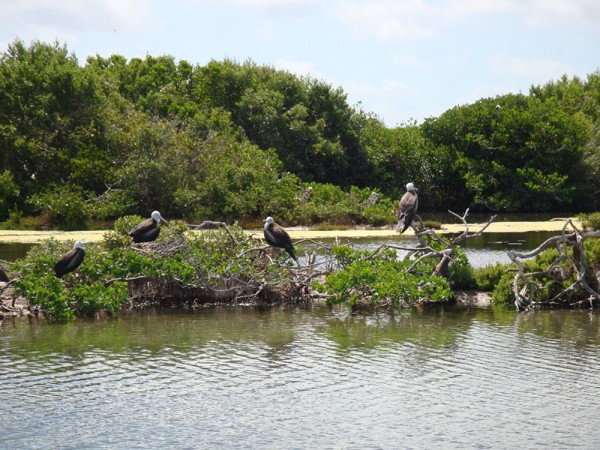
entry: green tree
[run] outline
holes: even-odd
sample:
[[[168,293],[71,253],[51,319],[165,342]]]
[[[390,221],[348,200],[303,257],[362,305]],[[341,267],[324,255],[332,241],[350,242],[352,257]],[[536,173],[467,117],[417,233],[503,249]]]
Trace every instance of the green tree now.
[[[464,188],[471,196],[473,203],[487,209],[497,210],[528,211],[554,210],[571,207],[575,182],[575,170],[583,155],[582,149],[589,123],[562,110],[556,102],[551,100],[543,101],[534,97],[526,97],[522,95],[509,95],[492,99],[483,99],[472,105],[454,108],[438,118],[426,121],[423,126],[423,132],[434,144],[446,147],[453,156],[453,167],[464,181]]]

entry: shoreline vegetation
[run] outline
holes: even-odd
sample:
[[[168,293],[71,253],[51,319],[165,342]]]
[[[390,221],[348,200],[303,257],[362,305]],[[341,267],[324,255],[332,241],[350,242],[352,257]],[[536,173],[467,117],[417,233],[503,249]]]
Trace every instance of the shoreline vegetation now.
[[[394,241],[383,243],[374,251],[356,249],[351,243],[325,242],[329,238],[347,238],[399,236],[394,229],[315,230],[291,228],[290,233],[301,248],[301,240],[312,240],[317,248],[306,253],[306,261],[296,269],[283,254],[260,241],[259,230],[246,230],[219,222],[191,225],[181,221],[171,221],[158,241],[133,246],[127,233],[136,217],[130,216],[116,222],[114,231],[70,232],[16,232],[3,238],[42,239],[25,258],[9,264],[15,279],[0,285],[0,319],[12,316],[31,316],[62,320],[84,317],[106,317],[124,310],[164,307],[192,310],[209,306],[348,305],[352,311],[438,304],[485,307],[494,304],[515,305],[519,311],[545,306],[584,307],[600,301],[598,293],[600,245],[597,238],[584,247],[584,240],[600,237],[600,232],[581,231],[579,223],[573,219],[559,219],[540,222],[494,222],[495,216],[484,224],[466,222],[467,210],[463,216],[456,216],[463,224],[442,226],[442,230],[424,229],[414,235],[420,245],[409,249]],[[525,232],[529,231],[557,232],[539,247],[526,253],[507,252],[515,264],[488,266],[474,271],[460,245],[462,241],[489,232]],[[88,239],[89,249],[85,264],[61,281],[49,269],[74,239]],[[206,225],[219,226],[220,230],[189,230]],[[400,261],[396,250],[409,250],[409,254]],[[535,289],[530,295],[523,289]]]
[[[53,230],[49,231],[27,230],[0,230],[0,243],[14,243],[35,244],[51,238],[58,241],[81,240],[88,242],[99,242],[103,240],[105,234],[111,230],[73,231],[65,231]],[[385,227],[356,227],[348,229],[332,230],[314,230],[307,227],[290,227],[286,229],[293,240],[306,239],[364,238],[389,237],[401,237],[392,225]],[[482,233],[512,233],[535,232],[561,232],[565,222],[569,218],[558,218],[544,221],[500,222],[492,222]],[[460,233],[464,231],[464,224],[443,224],[441,230],[435,230],[439,234],[449,234]],[[262,229],[249,229],[243,231],[249,235],[262,236]],[[486,223],[471,223],[468,227],[473,230],[478,230],[484,227]],[[401,239],[409,239],[414,237],[414,233],[409,232]],[[570,218],[576,226],[581,227],[581,222],[575,218]],[[193,233],[202,233],[203,231],[193,230]]]

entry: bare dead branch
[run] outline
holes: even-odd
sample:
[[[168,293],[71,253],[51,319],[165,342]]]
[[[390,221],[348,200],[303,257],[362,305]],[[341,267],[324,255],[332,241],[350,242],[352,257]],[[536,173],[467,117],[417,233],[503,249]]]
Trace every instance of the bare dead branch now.
[[[238,243],[236,239],[231,232],[229,228],[225,222],[211,221],[205,221],[198,225],[192,224],[188,224],[189,229],[202,229],[219,227],[223,227],[236,246]]]
[[[571,293],[580,290],[585,292],[590,296],[586,299],[592,308],[594,300],[600,301],[600,296],[586,281],[587,268],[584,251],[584,240],[589,238],[600,237],[600,231],[582,234],[570,219],[565,222],[560,235],[551,237],[542,243],[537,248],[527,252],[519,252],[511,251],[507,252],[508,256],[517,266],[517,272],[511,284],[511,289],[513,293],[515,307],[519,310],[524,310],[543,305],[569,304],[581,304],[581,300],[574,298]],[[544,271],[526,272],[524,261],[538,255],[551,247],[555,247],[560,255]],[[568,286],[562,289],[547,301],[536,301],[536,295],[550,288],[555,282],[544,286],[537,280],[546,277],[558,281],[567,279],[575,273],[575,280]],[[569,248],[571,248],[573,256],[570,255]]]

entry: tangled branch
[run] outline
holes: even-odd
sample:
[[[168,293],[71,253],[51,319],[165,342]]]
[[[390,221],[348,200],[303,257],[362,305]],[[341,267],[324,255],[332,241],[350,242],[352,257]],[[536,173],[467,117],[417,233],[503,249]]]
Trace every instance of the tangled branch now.
[[[518,310],[526,310],[545,305],[564,305],[571,306],[588,302],[592,308],[595,300],[600,302],[600,294],[590,287],[586,279],[586,274],[588,270],[585,257],[584,242],[588,238],[600,237],[600,231],[583,233],[575,226],[571,220],[567,220],[560,235],[549,238],[536,248],[528,252],[519,252],[509,251],[508,256],[517,266],[517,271],[511,285],[511,289],[515,299],[514,304]],[[545,271],[527,272],[524,262],[550,248],[555,248],[559,255],[549,266]],[[541,301],[537,299],[539,294],[570,279],[574,275],[574,281],[546,300]],[[580,291],[586,293],[586,297],[582,299],[570,294]],[[545,284],[544,284],[544,280],[551,280]]]

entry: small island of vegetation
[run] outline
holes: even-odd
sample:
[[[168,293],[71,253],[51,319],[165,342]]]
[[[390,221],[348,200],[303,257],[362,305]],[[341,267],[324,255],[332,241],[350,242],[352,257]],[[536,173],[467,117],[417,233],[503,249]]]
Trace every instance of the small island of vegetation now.
[[[563,230],[552,251],[536,256],[534,264],[515,259],[516,269],[558,278],[524,283],[541,289],[504,289],[505,297],[496,290],[511,285],[505,267],[473,271],[457,245],[434,234],[418,234],[426,251],[400,262],[391,247],[369,255],[345,246],[320,246],[303,269],[294,270],[242,230],[261,227],[263,217],[272,216],[284,225],[335,227],[394,225],[397,203],[408,181],[419,187],[419,212],[456,211],[529,213],[548,212],[579,214],[594,229],[600,209],[600,71],[588,75],[586,80],[565,77],[530,89],[528,94],[508,94],[453,108],[440,116],[388,128],[376,115],[348,105],[344,91],[317,80],[249,62],[213,61],[201,67],[166,56],[127,59],[119,55],[89,57],[83,66],[62,44],[14,41],[0,57],[0,227],[6,229],[46,229],[63,230],[112,229],[103,241],[88,246],[85,264],[61,281],[52,274],[52,263],[71,245],[50,239],[8,270],[18,275],[10,287],[52,318],[67,318],[99,310],[116,311],[134,299],[176,296],[187,301],[202,298],[243,302],[249,299],[307,299],[321,294],[331,302],[370,303],[381,306],[407,304],[417,301],[449,301],[457,288],[494,289],[496,300],[526,306],[555,301],[557,293],[579,281],[566,295],[575,305],[588,287],[597,293],[598,244],[591,234],[589,238],[576,229]],[[133,248],[122,238],[127,227],[156,208],[173,221],[159,240],[145,248]],[[189,225],[211,220],[227,223],[229,232],[218,230],[197,235],[188,233]],[[450,260],[448,274],[434,273],[445,254]],[[573,255],[581,240],[586,256]]]

